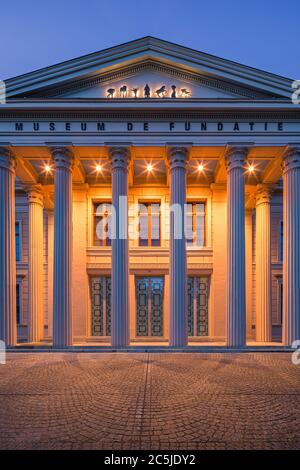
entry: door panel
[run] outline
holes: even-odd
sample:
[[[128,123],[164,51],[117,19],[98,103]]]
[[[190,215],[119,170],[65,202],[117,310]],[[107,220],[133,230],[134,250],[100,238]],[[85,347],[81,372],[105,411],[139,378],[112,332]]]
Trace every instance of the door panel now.
[[[105,278],[106,280],[106,335],[109,336],[111,335],[111,277],[107,277]]]
[[[111,278],[106,276],[99,276],[90,278],[91,304],[91,336],[110,336],[111,332]]]
[[[164,277],[136,277],[136,335],[149,337],[154,336],[163,336],[163,301],[164,281]]]
[[[194,277],[188,277],[187,282],[187,295],[188,315],[188,336],[194,336]]]
[[[148,278],[136,278],[136,306],[137,310],[136,327],[136,336],[148,336],[148,297],[149,285]]]
[[[209,277],[201,276],[195,276],[191,277],[188,277],[187,287],[188,307],[188,336],[208,336],[209,332],[208,318],[209,296]]]
[[[152,278],[151,283],[151,317],[152,315],[151,324],[151,336],[163,336],[163,277],[159,278]]]

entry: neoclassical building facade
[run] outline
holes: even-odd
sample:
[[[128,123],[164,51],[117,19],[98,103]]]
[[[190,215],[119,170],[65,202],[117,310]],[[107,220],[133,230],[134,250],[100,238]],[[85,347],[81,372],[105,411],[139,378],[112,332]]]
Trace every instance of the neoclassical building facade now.
[[[150,37],[141,39],[6,80],[6,102],[0,105],[0,338],[10,347],[18,344],[49,345],[60,348],[75,345],[108,345],[121,349],[136,345],[168,345],[174,347],[210,344],[242,347],[251,344],[263,345],[275,343],[289,345],[300,338],[300,107],[292,102],[292,80]]]

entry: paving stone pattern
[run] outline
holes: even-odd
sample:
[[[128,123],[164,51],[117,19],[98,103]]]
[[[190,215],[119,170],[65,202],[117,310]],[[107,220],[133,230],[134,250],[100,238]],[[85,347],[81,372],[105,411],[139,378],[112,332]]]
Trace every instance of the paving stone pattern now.
[[[300,366],[292,365],[290,353],[238,353],[234,354],[162,353],[9,353],[7,365],[0,365],[0,449],[153,449],[300,449]]]

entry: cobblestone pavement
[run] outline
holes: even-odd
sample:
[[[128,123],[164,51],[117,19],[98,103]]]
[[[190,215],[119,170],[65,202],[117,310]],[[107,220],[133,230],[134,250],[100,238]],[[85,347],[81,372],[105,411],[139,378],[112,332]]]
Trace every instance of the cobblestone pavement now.
[[[122,354],[110,353],[40,353],[9,353],[7,365],[0,365],[0,449],[8,449],[234,449],[300,449],[300,366],[292,365],[290,353],[212,354],[176,353],[170,354],[126,353]]]

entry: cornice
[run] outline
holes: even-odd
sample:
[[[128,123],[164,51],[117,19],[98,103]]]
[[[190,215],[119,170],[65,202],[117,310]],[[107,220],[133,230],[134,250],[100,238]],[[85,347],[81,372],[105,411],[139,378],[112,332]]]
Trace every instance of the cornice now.
[[[125,119],[130,120],[139,119],[150,120],[148,119],[183,120],[198,120],[213,119],[219,121],[228,119],[245,121],[250,120],[274,120],[278,121],[289,120],[300,121],[300,110],[291,110],[287,111],[273,110],[255,110],[229,109],[225,110],[219,109],[196,110],[190,109],[176,109],[172,110],[158,109],[141,110],[139,109],[134,110],[118,109],[109,111],[105,110],[88,110],[84,109],[64,110],[63,109],[51,110],[45,109],[31,110],[22,109],[18,110],[0,110],[0,120],[30,120],[34,119],[57,120],[73,119],[88,120],[104,120]]]

